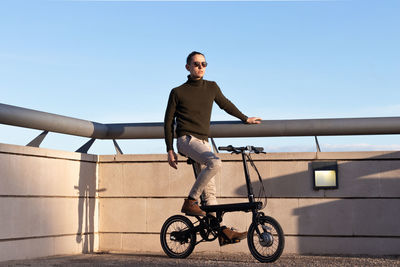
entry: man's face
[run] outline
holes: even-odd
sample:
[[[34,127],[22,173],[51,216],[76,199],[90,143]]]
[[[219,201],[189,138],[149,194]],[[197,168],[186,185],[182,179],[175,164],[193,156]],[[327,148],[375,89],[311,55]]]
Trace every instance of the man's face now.
[[[204,76],[206,68],[206,64],[205,57],[202,55],[197,54],[193,56],[189,65],[187,63],[186,68],[190,73],[191,78],[196,80],[200,79]]]

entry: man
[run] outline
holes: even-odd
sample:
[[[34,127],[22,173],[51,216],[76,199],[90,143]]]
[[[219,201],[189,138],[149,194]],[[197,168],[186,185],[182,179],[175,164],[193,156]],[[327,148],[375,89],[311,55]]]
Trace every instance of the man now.
[[[203,166],[202,170],[199,174],[188,196],[185,200],[181,211],[187,215],[202,216],[207,214],[200,208],[197,201],[203,194],[203,199],[207,205],[217,205],[215,181],[214,176],[220,171],[221,165],[221,161],[212,151],[211,147],[208,142],[211,113],[214,100],[221,109],[245,122],[243,123],[256,124],[261,123],[261,118],[255,117],[249,118],[239,111],[236,106],[225,97],[216,83],[212,81],[208,81],[203,79],[207,65],[205,57],[202,53],[194,51],[188,55],[186,63],[186,68],[190,73],[186,82],[180,86],[173,89],[170,93],[164,120],[164,126],[165,140],[167,148],[169,165],[177,170],[177,155],[174,151],[173,147],[174,129],[174,121],[176,120],[177,147],[179,152],[192,159]],[[222,232],[230,239],[245,239],[246,233],[239,233],[226,228]]]

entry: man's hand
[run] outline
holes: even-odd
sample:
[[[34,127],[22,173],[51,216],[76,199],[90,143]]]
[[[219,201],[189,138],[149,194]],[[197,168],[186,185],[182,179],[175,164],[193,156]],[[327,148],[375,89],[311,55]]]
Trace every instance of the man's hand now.
[[[173,150],[169,150],[168,153],[168,161],[169,165],[175,169],[177,169],[178,162],[178,158],[176,154]]]
[[[260,124],[262,119],[258,117],[251,117],[247,119],[246,123],[251,124]]]

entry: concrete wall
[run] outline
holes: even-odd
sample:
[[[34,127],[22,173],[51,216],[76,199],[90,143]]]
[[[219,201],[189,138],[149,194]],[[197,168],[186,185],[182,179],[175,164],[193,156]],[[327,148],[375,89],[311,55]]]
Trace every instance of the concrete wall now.
[[[97,156],[28,147],[0,144],[0,261],[29,258],[62,254],[70,254],[94,251],[98,249],[98,215],[96,193]]]
[[[98,156],[19,146],[0,144],[0,261],[63,254],[70,254],[95,251],[144,251],[161,252],[159,232],[164,221],[171,215],[179,214],[183,199],[189,191],[194,179],[191,167],[182,160],[177,171],[169,167],[165,155],[126,155]],[[375,255],[400,254],[400,152],[351,152],[345,153],[275,153],[254,156],[268,192],[269,199],[265,212],[280,221],[286,235],[286,245],[284,253],[317,254],[364,254]],[[246,192],[239,155],[221,154],[223,161],[222,173],[217,177],[218,196],[220,203],[246,202]],[[339,168],[339,189],[314,191],[312,187],[311,162],[317,160],[337,160]],[[237,212],[224,215],[224,223],[245,232],[250,224],[250,214]],[[215,242],[198,244],[194,252],[211,250],[216,251],[235,251],[248,252],[247,242],[221,247]],[[256,182],[256,174],[252,171],[252,177]]]
[[[280,221],[286,235],[286,245],[284,253],[317,254],[360,254],[379,255],[400,254],[400,152],[341,152],[339,153],[276,153],[254,156],[268,192],[269,199],[265,212]],[[191,167],[181,160],[177,171],[169,167],[165,155],[117,155],[99,157],[100,218],[100,250],[109,251],[162,251],[159,240],[159,232],[164,221],[171,215],[179,214],[183,199],[188,193],[194,179]],[[217,178],[218,195],[220,203],[245,202],[246,190],[240,157],[236,155],[220,154],[224,162],[221,173]],[[339,176],[339,189],[314,191],[312,187],[311,162],[317,160],[338,160]],[[237,212],[224,215],[224,223],[243,231],[247,230],[251,220],[250,214]],[[220,251],[235,251],[248,252],[247,242],[226,246],[220,248],[217,241],[199,244],[194,252],[209,250]],[[257,180],[255,174],[252,172],[253,181]]]

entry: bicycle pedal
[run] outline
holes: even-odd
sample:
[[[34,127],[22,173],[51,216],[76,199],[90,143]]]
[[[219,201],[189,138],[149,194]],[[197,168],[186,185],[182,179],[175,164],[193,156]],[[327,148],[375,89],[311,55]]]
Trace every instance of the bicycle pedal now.
[[[219,236],[218,241],[219,239],[219,245],[221,246],[225,246],[225,245],[238,243],[242,240],[238,239],[233,239],[231,240],[227,238],[222,237],[224,236]]]
[[[199,217],[202,218],[206,216],[204,215],[200,215],[196,214],[198,215],[189,213],[183,213],[187,216]]]

